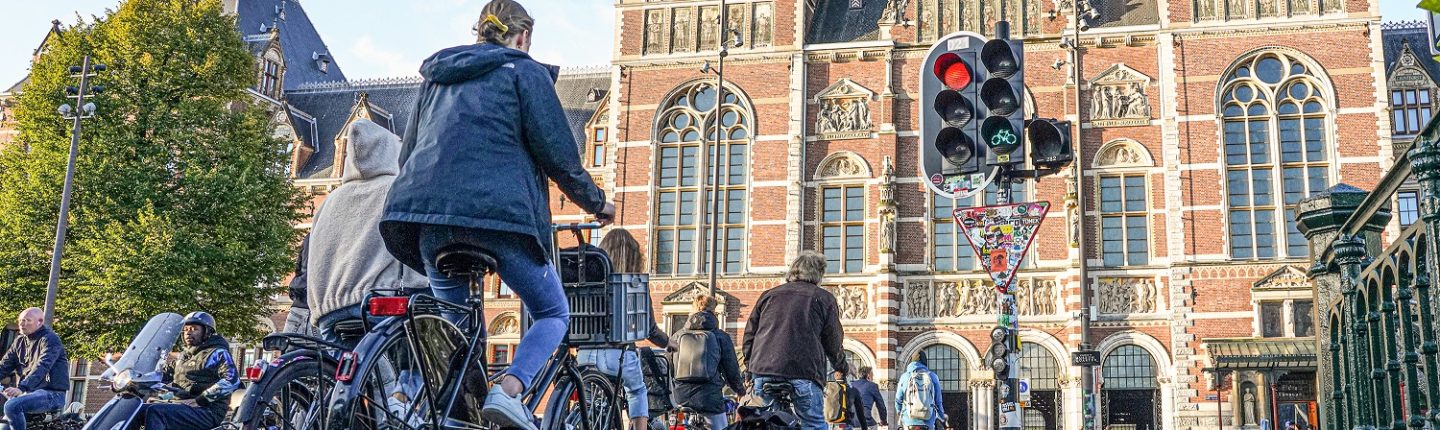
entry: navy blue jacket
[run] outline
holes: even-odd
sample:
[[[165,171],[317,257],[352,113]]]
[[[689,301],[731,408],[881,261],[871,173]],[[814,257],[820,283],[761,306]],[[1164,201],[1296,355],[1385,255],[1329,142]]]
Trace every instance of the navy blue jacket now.
[[[69,380],[68,357],[60,338],[47,326],[43,326],[31,334],[18,336],[0,361],[0,378],[16,376],[16,387],[27,393],[40,389],[63,392],[69,390]]]
[[[861,409],[860,416],[864,418],[870,427],[875,427],[879,422],[888,425],[888,417],[885,405],[885,401],[878,388],[878,385],[871,381],[862,379],[851,381],[850,386],[859,392],[859,397],[855,402]],[[879,409],[878,420],[872,413],[872,406]]]
[[[425,60],[420,69],[424,81],[402,143],[399,173],[390,190],[380,228],[388,249],[399,261],[424,273],[419,250],[419,225],[427,224],[509,232],[534,237],[541,250],[549,250],[552,236],[547,177],[555,182],[568,197],[588,213],[597,213],[604,208],[605,196],[582,166],[579,150],[554,88],[559,69],[537,63],[524,52],[492,44],[475,44],[443,49]]]

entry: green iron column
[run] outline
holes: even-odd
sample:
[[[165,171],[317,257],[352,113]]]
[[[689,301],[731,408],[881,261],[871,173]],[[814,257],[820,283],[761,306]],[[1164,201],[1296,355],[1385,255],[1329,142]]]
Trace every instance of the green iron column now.
[[[1404,430],[1406,425],[1404,408],[1402,402],[1401,386],[1403,385],[1403,377],[1401,373],[1401,356],[1399,352],[1398,338],[1402,332],[1398,329],[1396,297],[1399,288],[1398,284],[1394,289],[1382,284],[1378,290],[1381,297],[1381,320],[1376,322],[1384,329],[1384,335],[1378,338],[1385,351],[1384,382],[1389,395],[1386,402],[1390,413],[1389,426],[1392,430]]]
[[[1419,205],[1420,216],[1425,224],[1425,233],[1422,237],[1425,257],[1417,260],[1414,268],[1419,300],[1423,343],[1421,351],[1425,356],[1425,364],[1427,371],[1425,375],[1427,391],[1433,394],[1426,399],[1432,427],[1440,427],[1440,393],[1440,375],[1437,371],[1437,355],[1440,351],[1436,341],[1436,327],[1433,315],[1433,302],[1435,297],[1437,280],[1431,277],[1440,272],[1433,269],[1440,246],[1436,241],[1440,226],[1440,148],[1433,139],[1421,138],[1416,140],[1407,156],[1412,166],[1413,176],[1417,178],[1420,186]]]
[[[1401,334],[1402,344],[1406,347],[1403,356],[1404,380],[1406,401],[1405,405],[1406,425],[1413,429],[1419,429],[1424,427],[1426,421],[1421,412],[1422,408],[1422,395],[1419,371],[1420,344],[1415,328],[1415,317],[1412,313],[1410,303],[1414,297],[1413,276],[1402,273],[1396,287],[1397,309],[1402,330]],[[1400,367],[1399,363],[1395,364]]]
[[[1352,414],[1356,430],[1374,430],[1377,419],[1375,404],[1375,386],[1370,382],[1371,378],[1370,371],[1371,367],[1369,333],[1366,308],[1360,298],[1358,282],[1360,267],[1366,256],[1363,243],[1354,237],[1342,236],[1334,242],[1333,247],[1336,262],[1341,266],[1341,287],[1345,297],[1344,308],[1348,308],[1351,312],[1348,316],[1349,322],[1345,324],[1347,350],[1351,374],[1347,386],[1355,386],[1347,403],[1351,406]]]

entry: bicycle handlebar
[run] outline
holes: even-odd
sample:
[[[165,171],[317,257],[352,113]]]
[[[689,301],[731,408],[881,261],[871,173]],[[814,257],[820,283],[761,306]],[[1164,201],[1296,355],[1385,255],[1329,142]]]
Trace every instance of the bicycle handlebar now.
[[[596,222],[591,222],[587,223],[576,223],[556,224],[552,224],[552,228],[556,231],[581,230],[594,230],[599,229],[602,227],[600,223]]]

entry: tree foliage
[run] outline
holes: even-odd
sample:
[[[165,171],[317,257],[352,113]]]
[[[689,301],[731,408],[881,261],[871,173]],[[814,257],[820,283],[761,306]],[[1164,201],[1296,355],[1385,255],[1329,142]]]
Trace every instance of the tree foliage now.
[[[100,17],[81,21],[52,37],[35,63],[14,111],[19,134],[15,144],[0,149],[0,238],[0,313],[43,305],[70,138],[70,124],[55,109],[67,101],[64,88],[79,84],[67,69],[81,63],[84,54],[109,68],[91,80],[106,90],[92,100],[98,107],[95,117],[83,121],[56,312],[56,328],[75,357],[94,357],[101,352],[122,349],[154,313],[203,310],[214,314],[223,334],[246,339],[257,334],[258,320],[272,315],[268,305],[291,266],[304,197],[287,181],[285,143],[273,137],[270,115],[254,105],[246,90],[256,80],[256,65],[231,16],[222,13],[220,0],[128,0]]]

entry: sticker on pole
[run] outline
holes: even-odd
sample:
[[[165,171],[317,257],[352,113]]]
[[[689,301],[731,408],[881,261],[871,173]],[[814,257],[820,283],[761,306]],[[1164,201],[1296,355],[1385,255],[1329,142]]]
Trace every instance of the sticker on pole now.
[[[1013,276],[1021,260],[1038,233],[1038,229],[1048,211],[1049,202],[1027,202],[1015,204],[956,209],[953,215],[983,266],[990,274],[999,293],[1007,293],[1013,282]]]

